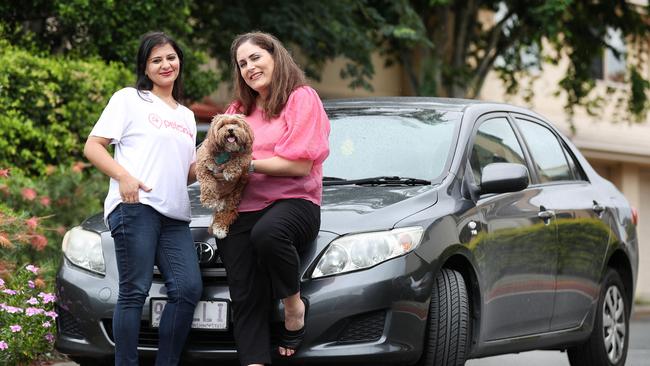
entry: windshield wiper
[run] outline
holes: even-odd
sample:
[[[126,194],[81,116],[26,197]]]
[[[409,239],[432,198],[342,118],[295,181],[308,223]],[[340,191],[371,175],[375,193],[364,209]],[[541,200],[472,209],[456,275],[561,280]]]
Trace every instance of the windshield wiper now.
[[[346,185],[369,185],[373,186],[384,185],[405,185],[409,186],[424,185],[431,185],[431,181],[417,178],[393,176],[381,176],[377,177],[372,177],[348,180],[334,177],[323,177],[323,183],[325,186]]]

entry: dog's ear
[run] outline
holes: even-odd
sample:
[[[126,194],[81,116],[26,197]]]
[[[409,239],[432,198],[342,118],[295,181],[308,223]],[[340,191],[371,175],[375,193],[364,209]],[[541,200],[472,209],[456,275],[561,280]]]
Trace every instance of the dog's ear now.
[[[245,131],[248,136],[250,141],[248,143],[251,147],[254,139],[254,134],[252,129],[248,123],[246,121],[243,115],[239,114],[235,115],[235,116],[239,124]]]

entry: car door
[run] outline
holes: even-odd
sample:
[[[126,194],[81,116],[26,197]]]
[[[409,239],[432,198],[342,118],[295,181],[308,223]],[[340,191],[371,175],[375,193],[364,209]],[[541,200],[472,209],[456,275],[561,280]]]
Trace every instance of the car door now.
[[[556,293],[551,330],[559,330],[579,326],[598,297],[599,291],[599,283],[605,258],[610,232],[604,205],[604,197],[600,197],[595,189],[587,179],[579,164],[556,133],[542,122],[526,116],[515,116],[517,126],[524,137],[536,169],[540,184],[545,191],[545,201],[556,216],[558,229],[558,271],[556,281]]]
[[[554,288],[557,265],[556,228],[554,215],[546,210],[541,187],[532,185],[522,191],[499,194],[482,195],[477,202],[477,206],[485,220],[487,231],[478,236],[471,247],[475,256],[483,301],[481,321],[482,341],[487,341],[514,337],[548,331],[554,302]],[[507,115],[490,115],[478,121],[470,157],[470,163],[475,182],[480,182],[481,172],[486,165],[496,162],[506,162],[527,165],[527,158]]]

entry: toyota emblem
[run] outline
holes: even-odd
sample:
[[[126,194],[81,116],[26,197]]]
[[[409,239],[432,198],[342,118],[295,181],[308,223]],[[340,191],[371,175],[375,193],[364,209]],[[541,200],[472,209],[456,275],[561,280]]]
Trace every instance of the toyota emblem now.
[[[213,259],[215,255],[215,248],[208,243],[204,242],[195,242],[195,246],[199,263],[200,264],[209,264]]]

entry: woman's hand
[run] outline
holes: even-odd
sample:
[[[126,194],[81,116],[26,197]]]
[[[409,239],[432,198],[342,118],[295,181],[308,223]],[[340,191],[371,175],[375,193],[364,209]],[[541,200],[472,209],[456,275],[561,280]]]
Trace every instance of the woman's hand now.
[[[139,190],[141,189],[147,192],[151,191],[151,188],[148,187],[143,183],[130,175],[127,175],[119,178],[119,190],[122,202],[127,203],[139,203]]]

